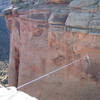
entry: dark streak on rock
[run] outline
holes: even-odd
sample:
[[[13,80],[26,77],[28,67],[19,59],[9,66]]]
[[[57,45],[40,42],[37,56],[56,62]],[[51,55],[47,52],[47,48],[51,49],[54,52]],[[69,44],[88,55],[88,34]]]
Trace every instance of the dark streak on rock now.
[[[34,34],[33,36],[38,37],[40,37],[42,35],[43,31],[42,29],[38,29]]]
[[[18,30],[19,34],[20,37],[20,24],[17,20],[15,24]]]
[[[64,64],[65,57],[61,55],[59,56],[54,59],[53,60],[56,65],[60,65]]]
[[[15,59],[15,67],[17,74],[16,78],[17,76],[17,83],[18,81],[19,68],[20,61],[19,58],[20,57],[18,48],[15,47],[15,54],[16,52],[15,56],[16,54]]]
[[[7,25],[8,29],[10,32],[11,33],[12,28],[11,30],[12,26],[12,20],[8,20],[8,24]]]

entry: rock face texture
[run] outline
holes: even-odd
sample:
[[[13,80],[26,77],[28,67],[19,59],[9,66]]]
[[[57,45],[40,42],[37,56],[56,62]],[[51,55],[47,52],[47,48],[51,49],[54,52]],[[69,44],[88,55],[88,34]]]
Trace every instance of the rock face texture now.
[[[100,56],[100,27],[99,29],[100,16],[99,12],[100,10],[99,5],[99,1],[95,3],[96,0],[91,0],[91,2],[86,3],[85,0],[78,0],[76,4],[74,0],[69,5],[65,4],[50,4],[38,5],[38,7],[33,7],[32,11],[20,11],[16,14],[8,15],[5,16],[10,33],[10,53],[9,76],[9,85],[19,86],[36,78],[62,66],[70,63],[77,59],[83,57],[88,54],[91,59],[83,59],[60,71],[52,75],[40,80],[35,83],[30,84],[20,89],[25,92],[42,100],[67,100],[65,99],[72,100],[99,100],[100,96],[100,87],[94,83],[99,83],[100,75],[100,60],[99,62]],[[75,5],[79,6],[81,8],[73,10],[73,5],[75,8]],[[96,81],[90,81],[94,79]]]

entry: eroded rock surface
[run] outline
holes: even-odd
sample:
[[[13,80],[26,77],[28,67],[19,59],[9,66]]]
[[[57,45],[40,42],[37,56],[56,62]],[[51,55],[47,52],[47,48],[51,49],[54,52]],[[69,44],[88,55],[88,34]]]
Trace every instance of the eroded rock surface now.
[[[99,92],[99,86],[96,85],[96,83],[99,83],[100,77],[100,60],[99,62],[100,56],[100,38],[99,19],[100,21],[99,14],[99,6],[95,6],[95,10],[90,7],[95,4],[95,0],[91,0],[91,2],[87,0],[87,5],[85,1],[84,3],[86,4],[82,4],[82,8],[86,7],[86,9],[73,9],[68,7],[67,3],[63,4],[39,4],[38,7],[33,7],[33,8],[30,12],[28,11],[22,11],[21,13],[20,9],[17,14],[7,15],[9,16],[5,15],[7,23],[11,33],[11,39],[10,37],[11,43],[10,53],[9,76],[9,85],[12,85],[19,86],[49,72],[62,66],[70,63],[75,60],[80,58],[83,57],[88,54],[90,59],[82,59],[82,60],[59,72],[38,81],[38,82],[30,84],[25,87],[24,87],[20,90],[22,90],[29,94],[38,98],[41,100],[55,100],[66,100],[66,98],[69,100],[99,100],[100,96],[98,90]],[[80,0],[78,1],[77,6],[79,5],[80,7]],[[94,5],[99,5],[99,2],[96,4]],[[91,81],[91,80],[95,80],[96,81]],[[91,93],[91,89],[93,90]],[[86,89],[88,88],[89,90]]]

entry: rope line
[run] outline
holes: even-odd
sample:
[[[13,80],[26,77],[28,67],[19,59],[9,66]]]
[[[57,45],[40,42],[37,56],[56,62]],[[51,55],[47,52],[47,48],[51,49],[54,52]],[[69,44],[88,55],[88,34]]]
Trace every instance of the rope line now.
[[[72,62],[61,67],[50,72],[46,74],[35,79],[24,84],[16,88],[18,89],[22,88],[30,84],[35,82],[48,76],[61,70],[69,66],[82,60],[82,59],[86,59],[85,58],[89,60],[89,56],[87,55],[79,59],[75,60]]]

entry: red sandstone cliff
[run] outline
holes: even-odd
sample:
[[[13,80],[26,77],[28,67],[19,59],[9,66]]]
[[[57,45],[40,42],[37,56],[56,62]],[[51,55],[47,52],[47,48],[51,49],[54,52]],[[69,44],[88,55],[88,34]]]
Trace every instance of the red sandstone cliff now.
[[[36,78],[37,77],[47,73],[66,64],[67,64],[88,54],[90,58],[90,63],[89,65],[85,59],[84,61],[84,59],[79,62],[72,65],[67,69],[65,69],[33,84],[31,84],[21,89],[24,91],[43,100],[66,100],[66,98],[69,100],[89,100],[88,98],[92,98],[91,100],[95,100],[93,99],[93,97],[87,97],[92,94],[91,93],[87,91],[86,87],[89,86],[90,92],[92,88],[94,90],[98,88],[96,86],[95,89],[94,89],[94,85],[95,86],[93,82],[89,83],[85,81],[87,81],[87,77],[89,76],[94,79],[99,81],[100,73],[100,60],[99,62],[100,56],[100,37],[99,8],[88,8],[87,6],[95,5],[96,4],[95,0],[93,0],[90,4],[89,1],[85,8],[83,4],[76,2],[75,6],[75,1],[71,2],[68,9],[67,4],[49,4],[44,6],[40,4],[38,8],[33,8],[30,12],[28,11],[19,12],[16,14],[8,15],[4,16],[6,17],[7,24],[11,34],[10,37],[10,53],[9,76],[9,85],[19,86],[27,82]],[[77,9],[74,7],[78,4],[81,9]],[[98,89],[96,92],[94,91],[93,93],[98,93]],[[99,96],[97,94],[97,99],[94,99],[98,100]],[[88,92],[88,96],[86,96],[86,92]],[[98,1],[98,5],[97,7],[99,6],[99,2]],[[74,8],[74,11],[71,10]],[[83,0],[79,0],[79,2],[81,1]]]

